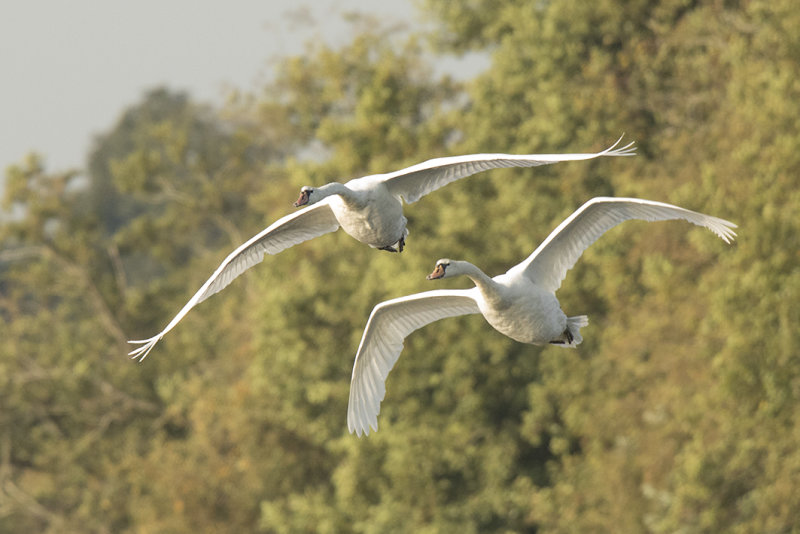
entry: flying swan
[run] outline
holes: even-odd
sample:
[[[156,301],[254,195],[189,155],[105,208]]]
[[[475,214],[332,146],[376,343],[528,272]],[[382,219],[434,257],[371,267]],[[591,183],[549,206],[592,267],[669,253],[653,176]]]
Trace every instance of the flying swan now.
[[[334,182],[315,188],[304,186],[294,206],[304,208],[280,219],[246,242],[227,256],[212,275],[161,332],[149,339],[128,341],[141,346],[128,353],[130,357],[142,361],[162,337],[172,329],[196,305],[223,289],[242,273],[262,261],[265,254],[276,254],[292,246],[336,230],[341,226],[347,234],[371,247],[394,252],[402,252],[408,233],[402,207],[401,198],[407,203],[415,202],[425,195],[457,180],[489,169],[511,167],[530,167],[568,161],[587,160],[604,156],[635,156],[634,142],[618,148],[621,136],[614,145],[598,153],[555,154],[533,155],[479,154],[437,158],[392,173],[371,175],[351,180],[345,184]]]
[[[557,227],[529,257],[503,274],[490,278],[470,262],[441,259],[436,262],[435,269],[427,278],[432,280],[461,275],[467,275],[476,285],[472,289],[434,290],[402,297],[380,303],[372,310],[358,348],[352,373],[347,420],[349,431],[360,436],[378,428],[377,418],[385,392],[385,380],[401,353],[405,337],[421,327],[443,318],[480,313],[494,329],[519,342],[539,345],[550,344],[573,348],[583,341],[579,329],[589,323],[585,315],[566,317],[555,295],[567,273],[586,249],[608,230],[624,221],[635,219],[650,221],[681,219],[708,228],[727,243],[733,241],[735,224],[725,220],[664,203],[634,198],[609,198],[599,197],[588,201]]]

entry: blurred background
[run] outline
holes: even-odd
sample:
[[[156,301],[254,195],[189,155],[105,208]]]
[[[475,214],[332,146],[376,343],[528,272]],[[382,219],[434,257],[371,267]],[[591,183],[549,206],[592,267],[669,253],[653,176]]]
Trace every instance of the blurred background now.
[[[382,7],[364,1],[304,3],[239,1],[201,7],[187,1],[116,6],[86,1],[40,7],[3,7],[0,18],[2,213],[0,220],[0,532],[537,532],[793,532],[800,523],[800,411],[800,216],[800,10],[794,1],[579,1],[421,0]],[[480,316],[444,320],[411,335],[389,379],[377,432],[359,440],[345,429],[349,380],[356,349],[371,308],[383,300],[433,288],[424,278],[438,258],[467,259],[494,276],[522,260],[573,210],[597,195],[632,196],[668,202],[738,222],[738,240],[730,247],[709,232],[682,222],[629,222],[610,231],[585,253],[557,293],[567,314],[591,319],[578,350],[518,344],[491,329]],[[438,156],[483,152],[538,153],[598,151],[623,134],[637,142],[639,156],[486,172],[443,189],[406,208],[411,233],[402,255],[375,252],[340,231],[294,247],[261,263],[194,310],[140,363],[128,360],[128,341],[159,332],[233,248],[288,212],[300,187],[394,170]],[[436,287],[468,287],[458,278]]]

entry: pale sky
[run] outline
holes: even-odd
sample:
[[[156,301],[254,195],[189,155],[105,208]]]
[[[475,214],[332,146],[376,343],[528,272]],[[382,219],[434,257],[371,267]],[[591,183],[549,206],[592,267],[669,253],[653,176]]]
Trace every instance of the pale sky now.
[[[185,90],[196,100],[219,105],[229,88],[251,90],[270,77],[270,60],[278,56],[300,53],[306,40],[319,37],[333,44],[346,43],[350,32],[342,13],[356,11],[377,15],[385,24],[404,23],[412,27],[417,17],[412,0],[377,2],[366,0],[140,0],[132,3],[113,0],[82,0],[58,1],[31,0],[24,2],[1,2],[0,11],[0,183],[6,166],[20,161],[27,152],[36,151],[44,156],[48,172],[83,167],[94,136],[111,129],[124,109],[140,101],[146,90],[162,85],[174,90]]]

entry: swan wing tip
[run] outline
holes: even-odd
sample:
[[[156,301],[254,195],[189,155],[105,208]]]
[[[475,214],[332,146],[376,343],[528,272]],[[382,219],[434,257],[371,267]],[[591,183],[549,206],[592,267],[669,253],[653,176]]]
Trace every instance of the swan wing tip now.
[[[730,227],[726,227],[720,234],[720,237],[728,244],[732,244],[735,240],[737,235],[735,231]]]
[[[370,427],[364,427],[360,425],[355,426],[349,426],[349,431],[352,435],[354,433],[360,438],[363,436],[368,436],[370,431]]]
[[[625,134],[624,132],[618,139],[615,143],[601,153],[601,155],[608,156],[635,156],[637,147],[635,145],[635,141],[632,141],[626,145],[621,147],[617,148]]]
[[[158,335],[151,338],[142,340],[129,340],[128,344],[139,344],[141,346],[129,352],[128,355],[132,359],[137,359],[142,362],[160,339],[161,339],[162,335]]]
[[[350,434],[356,434],[360,438],[363,436],[368,436],[370,432],[371,425],[365,424],[361,421],[357,422],[348,421],[348,429]],[[373,430],[377,430],[375,427]]]
[[[717,224],[710,228],[715,234],[728,244],[734,243],[737,234],[734,230],[734,228],[738,228],[738,225],[730,221],[722,219],[717,219]]]
[[[347,424],[348,430],[351,434],[355,433],[360,438],[363,436],[369,436],[371,431],[377,432],[378,428],[377,414],[380,409],[379,402],[373,415],[365,413],[369,411],[365,405],[362,405],[360,410],[352,407],[348,409]]]

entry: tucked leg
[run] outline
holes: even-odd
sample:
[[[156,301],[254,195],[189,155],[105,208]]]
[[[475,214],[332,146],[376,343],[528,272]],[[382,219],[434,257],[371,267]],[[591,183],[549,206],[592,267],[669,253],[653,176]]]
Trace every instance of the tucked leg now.
[[[383,247],[379,247],[378,250],[383,250],[398,253],[403,251],[405,243],[405,238],[403,235],[398,241],[395,245],[392,245]]]
[[[562,345],[565,344],[569,345],[573,343],[574,339],[573,335],[568,326],[562,334],[563,338],[550,341],[550,344]]]

